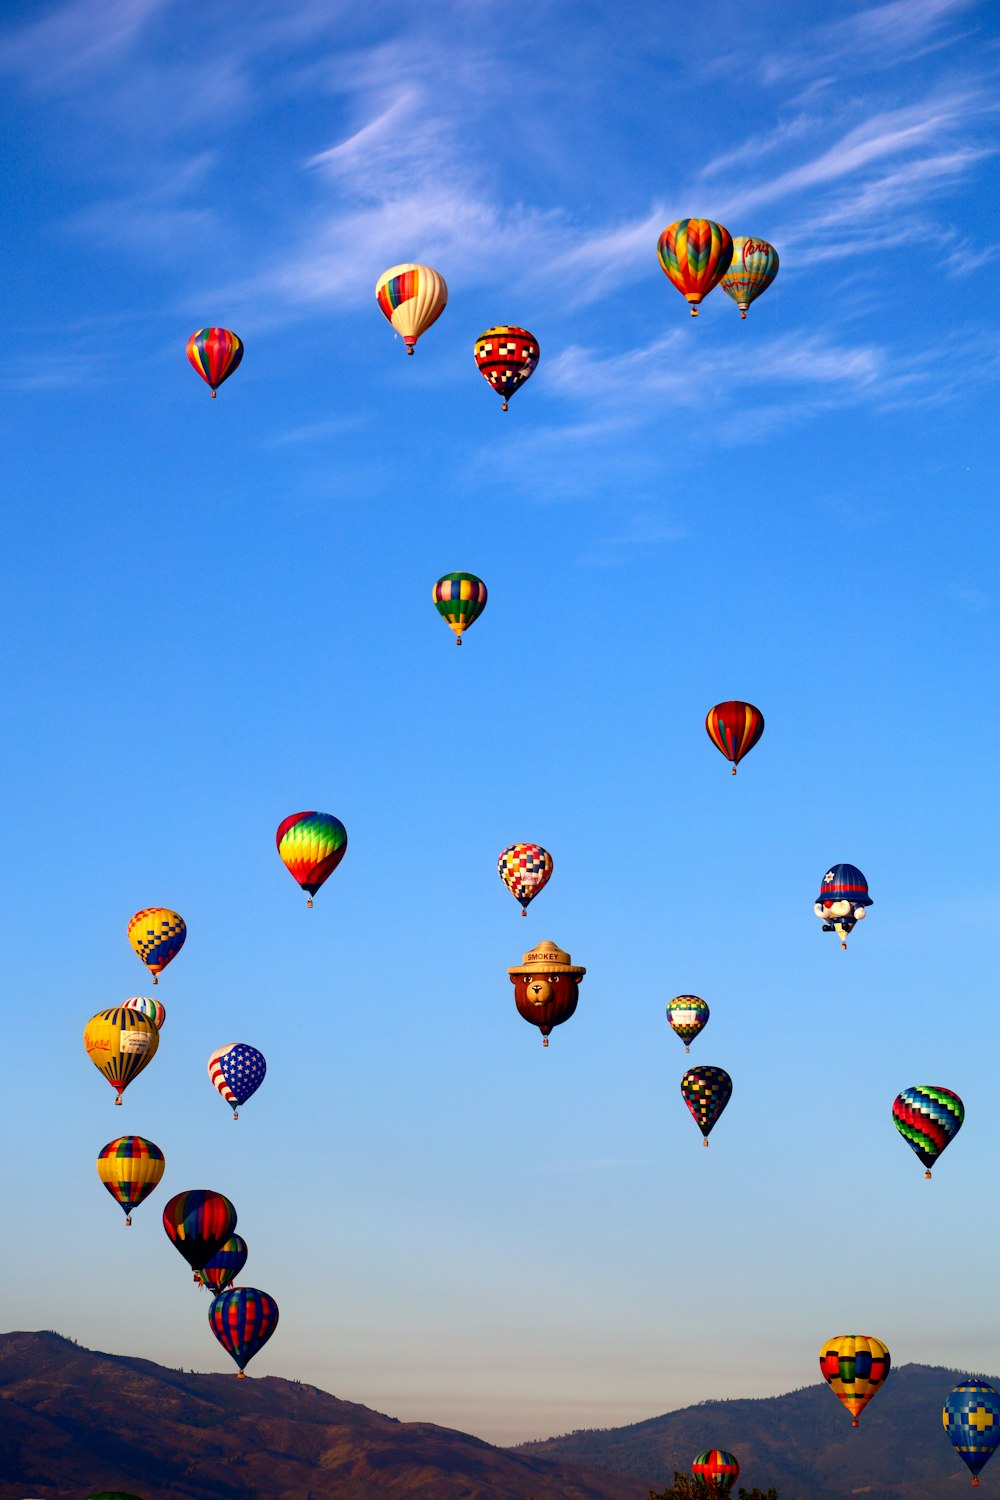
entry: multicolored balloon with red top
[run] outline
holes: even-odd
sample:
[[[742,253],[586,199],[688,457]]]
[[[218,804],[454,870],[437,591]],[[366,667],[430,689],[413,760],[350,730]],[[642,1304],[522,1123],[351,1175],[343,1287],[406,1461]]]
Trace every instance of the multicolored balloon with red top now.
[[[702,1453],[692,1462],[691,1469],[692,1474],[702,1488],[712,1494],[728,1494],[732,1489],[739,1474],[739,1465],[734,1455],[724,1450],[712,1449]]]
[[[865,877],[858,867],[844,862],[831,866],[822,879],[820,893],[814,904],[814,914],[823,920],[823,932],[837,932],[843,950],[847,949],[847,939],[857,922],[865,918],[867,908],[873,904]]]
[[[821,1373],[834,1393],[851,1414],[853,1427],[858,1427],[860,1413],[886,1381],[890,1372],[891,1360],[887,1346],[875,1337],[862,1335],[840,1335],[827,1340],[819,1355]]]
[[[733,256],[733,242],[729,231],[715,221],[691,218],[678,221],[670,225],[661,233],[658,244],[658,257],[663,271],[689,304],[692,317],[697,316],[699,304],[720,281],[730,266]]]
[[[211,1329],[216,1338],[237,1364],[240,1378],[245,1378],[245,1366],[268,1341],[277,1327],[279,1314],[277,1303],[266,1293],[254,1288],[241,1288],[224,1291],[213,1299],[208,1315]]]
[[[965,1115],[963,1102],[955,1092],[940,1086],[913,1086],[902,1091],[893,1102],[892,1113],[895,1126],[925,1167],[925,1178],[930,1179],[932,1174],[930,1169],[957,1134],[963,1124]]]
[[[537,896],[547,883],[553,871],[553,859],[547,850],[534,843],[517,843],[509,846],[502,851],[498,859],[498,872],[504,884],[522,907],[522,916],[526,916],[529,903]]]
[[[238,367],[244,354],[244,346],[241,340],[233,331],[220,327],[211,327],[198,330],[190,338],[187,345],[187,356],[193,368],[209,386],[213,400],[219,387]]]
[[[187,1190],[172,1197],[164,1209],[162,1218],[164,1230],[174,1246],[195,1272],[202,1269],[234,1233],[237,1221],[236,1208],[225,1195],[211,1190]]]
[[[508,401],[532,375],[538,364],[540,352],[538,342],[528,330],[515,325],[500,325],[484,331],[475,341],[474,354],[479,371],[501,397],[503,411],[508,411]]]
[[[279,825],[276,835],[276,845],[280,857],[294,879],[308,894],[307,907],[313,907],[313,896],[339,865],[345,854],[348,840],[345,825],[333,815],[313,810],[289,815]]]

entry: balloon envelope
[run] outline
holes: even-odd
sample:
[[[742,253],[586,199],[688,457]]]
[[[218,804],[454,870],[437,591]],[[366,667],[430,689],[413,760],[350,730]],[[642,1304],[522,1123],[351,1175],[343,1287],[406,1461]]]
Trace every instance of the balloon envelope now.
[[[709,1020],[710,1012],[708,1004],[697,995],[681,995],[671,1000],[666,1007],[666,1016],[671,1027],[684,1043],[687,1051],[690,1044],[702,1031]]]
[[[776,277],[779,267],[779,259],[776,249],[767,242],[759,239],[743,236],[734,238],[732,260],[720,283],[721,287],[737,304],[744,319],[749,305],[767,289]]]
[[[530,378],[537,366],[540,352],[538,342],[530,332],[516,325],[499,325],[483,332],[474,343],[474,353],[477,365],[483,376],[501,396],[503,410],[507,410],[510,397]]]
[[[701,1453],[692,1463],[691,1468],[692,1474],[704,1489],[713,1494],[725,1494],[731,1491],[739,1474],[739,1465],[734,1455],[724,1450],[712,1449]]]
[[[163,1212],[163,1226],[172,1243],[195,1271],[202,1269],[234,1233],[237,1220],[236,1211],[231,1201],[222,1194],[209,1190],[188,1190],[171,1197]]]
[[[239,337],[232,331],[221,327],[212,327],[199,330],[190,337],[187,346],[187,356],[192,366],[211,388],[213,398],[217,389],[238,367],[243,357],[244,347]]]
[[[228,1289],[231,1284],[244,1268],[248,1257],[248,1248],[245,1240],[239,1234],[231,1236],[196,1274],[201,1284],[210,1288],[216,1294]]]
[[[732,1092],[732,1080],[726,1071],[718,1067],[707,1065],[699,1065],[688,1070],[683,1076],[681,1082],[682,1097],[706,1141],[711,1131],[729,1102]]]
[[[135,913],[128,923],[128,939],[135,951],[152,974],[156,984],[158,975],[174,958],[185,942],[187,931],[185,922],[177,912],[164,908],[149,908]]]
[[[978,1475],[1000,1444],[1000,1393],[989,1384],[979,1381],[967,1381],[956,1386],[945,1401],[942,1413],[943,1426],[950,1442],[973,1475],[973,1483],[978,1485]]]
[[[699,303],[719,282],[729,267],[733,256],[733,242],[728,230],[714,221],[694,218],[677,221],[669,226],[659,235],[658,256],[663,271],[690,305],[692,316],[696,316]]]
[[[457,572],[444,575],[433,587],[433,601],[438,612],[447,622],[461,644],[462,633],[482,614],[487,602],[487,591],[485,583],[472,573]]]
[[[553,871],[553,857],[542,847],[533,843],[516,843],[504,849],[498,858],[498,872],[503,882],[525,912],[528,905],[547,883]]]
[[[243,1105],[256,1091],[263,1081],[266,1071],[266,1062],[262,1053],[246,1043],[232,1043],[214,1052],[208,1060],[208,1072],[211,1081],[225,1101],[234,1109],[234,1117],[238,1107]]]
[[[931,1167],[958,1132],[964,1120],[964,1105],[956,1093],[940,1086],[913,1086],[902,1091],[893,1102],[892,1113],[895,1126],[926,1168],[928,1178]]]
[[[375,290],[379,307],[394,329],[403,337],[407,354],[413,354],[416,341],[439,317],[447,303],[448,289],[443,277],[431,267],[415,263],[404,263],[390,268],[379,277]]]
[[[733,763],[733,774],[736,775],[736,765],[758,742],[764,730],[764,719],[762,713],[752,704],[739,700],[731,700],[715,705],[706,716],[706,729],[710,738],[725,758]]]
[[[127,1135],[115,1139],[103,1147],[97,1159],[97,1170],[100,1180],[126,1214],[126,1224],[130,1224],[133,1209],[150,1195],[162,1178],[165,1166],[163,1153],[155,1143],[141,1136]]]
[[[236,1362],[242,1375],[246,1365],[271,1337],[277,1325],[279,1315],[277,1303],[266,1293],[254,1288],[240,1288],[223,1292],[212,1300],[208,1315],[211,1328],[217,1339]]]
[[[886,1381],[891,1367],[889,1351],[881,1341],[871,1336],[843,1335],[830,1338],[823,1346],[819,1356],[821,1373],[834,1393],[852,1415],[852,1426],[859,1426],[859,1414]]]
[[[159,1032],[165,1020],[165,1008],[159,1000],[149,997],[132,997],[123,1002],[123,1006],[128,1009],[132,1009],[146,1016],[151,1020]]]
[[[125,1088],[151,1061],[158,1047],[158,1032],[152,1020],[138,1011],[120,1006],[97,1013],[86,1025],[83,1038],[86,1051],[94,1064],[116,1090],[119,1102]]]
[[[296,813],[285,818],[277,828],[276,843],[280,858],[297,883],[312,897],[338,866],[345,854],[348,840],[346,828],[340,820],[333,815],[312,810]]]

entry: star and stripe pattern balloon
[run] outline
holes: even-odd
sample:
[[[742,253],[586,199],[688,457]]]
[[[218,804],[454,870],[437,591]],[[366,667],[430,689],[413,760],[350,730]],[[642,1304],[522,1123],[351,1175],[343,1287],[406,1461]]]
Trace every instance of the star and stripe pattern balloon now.
[[[277,1326],[279,1314],[276,1302],[266,1293],[254,1288],[241,1288],[225,1291],[213,1299],[208,1314],[210,1326],[217,1339],[238,1365],[240,1378],[244,1378],[246,1365],[271,1337]]]
[[[732,775],[736,775],[738,762],[757,744],[764,730],[764,718],[760,710],[750,703],[740,700],[729,700],[715,705],[706,716],[706,730],[713,743],[725,758],[733,763]]]
[[[344,824],[332,814],[311,810],[289,815],[279,824],[276,835],[276,845],[280,857],[294,879],[308,894],[307,906],[312,907],[314,894],[336,869],[346,853],[348,838]]]
[[[720,286],[737,304],[740,310],[741,318],[745,319],[749,305],[759,297],[773,283],[779,268],[779,258],[774,246],[763,240],[744,236],[734,237],[732,261],[729,268],[721,279]]]
[[[201,1285],[207,1287],[217,1295],[230,1287],[235,1278],[243,1269],[248,1259],[248,1247],[242,1236],[236,1234],[231,1236],[196,1274],[196,1278]]]
[[[474,342],[474,356],[480,372],[501,397],[503,411],[508,411],[508,401],[532,375],[538,364],[540,351],[537,340],[527,329],[514,325],[499,325],[484,331]]]
[[[827,1340],[819,1355],[821,1373],[833,1392],[852,1415],[852,1426],[858,1427],[860,1413],[886,1381],[890,1372],[891,1362],[888,1348],[878,1338],[862,1335],[840,1335]]]
[[[128,922],[127,933],[129,942],[152,976],[154,985],[158,983],[158,976],[182,948],[187,936],[186,924],[180,914],[170,909],[162,908],[150,908],[137,911]]]
[[[911,1147],[926,1169],[925,1176],[931,1178],[931,1167],[959,1131],[964,1121],[964,1106],[959,1096],[949,1089],[939,1086],[913,1086],[902,1091],[893,1102],[892,1115],[896,1128]]]
[[[978,1475],[1000,1445],[1000,1393],[988,1383],[980,1381],[965,1381],[956,1386],[947,1397],[942,1412],[944,1430],[953,1447],[971,1472],[973,1485],[979,1487]]]
[[[465,572],[457,572],[444,575],[434,584],[432,597],[437,611],[455,633],[458,645],[462,644],[462,634],[484,611],[487,601],[487,589],[485,583],[476,575]]]
[[[187,344],[187,356],[193,368],[209,386],[214,400],[218,388],[238,367],[243,357],[244,347],[240,338],[233,331],[220,327],[202,328],[192,335]]]
[[[148,1017],[153,1023],[158,1032],[165,1022],[165,1007],[158,999],[142,996],[127,998],[123,1003],[124,1008],[134,1010]]]
[[[158,1032],[152,1020],[135,1009],[119,1006],[98,1013],[89,1020],[84,1031],[84,1045],[90,1059],[117,1092],[116,1104],[121,1104],[123,1090],[151,1061],[158,1047]]]
[[[682,995],[671,999],[666,1008],[666,1015],[668,1022],[675,1033],[685,1044],[685,1051],[690,1052],[690,1044],[702,1031],[709,1020],[710,1012],[708,1004],[697,995]]]
[[[681,1082],[682,1097],[704,1138],[704,1144],[708,1146],[708,1136],[730,1100],[732,1093],[732,1079],[724,1069],[709,1065],[699,1065],[688,1070],[683,1076]]]
[[[375,289],[378,304],[383,314],[393,327],[403,338],[407,355],[413,355],[418,338],[436,321],[446,307],[448,291],[444,278],[432,267],[415,263],[404,263],[390,268],[379,278]]]
[[[707,1492],[714,1494],[726,1494],[731,1491],[739,1474],[739,1464],[734,1455],[724,1450],[712,1449],[699,1454],[693,1461],[691,1467],[692,1475]]]
[[[541,846],[531,843],[515,843],[502,850],[498,860],[498,872],[504,884],[522,907],[522,915],[526,917],[528,905],[548,882],[553,870],[552,856]]]
[[[245,1043],[233,1043],[215,1051],[208,1060],[208,1072],[211,1081],[220,1094],[233,1110],[234,1119],[238,1119],[238,1110],[259,1088],[266,1074],[266,1062],[262,1052]]]
[[[132,1211],[150,1195],[161,1180],[165,1169],[164,1156],[159,1147],[152,1141],[137,1135],[126,1135],[111,1141],[103,1147],[97,1159],[97,1172],[102,1183],[126,1214],[126,1226],[130,1226]]]
[[[720,281],[730,266],[733,255],[733,242],[729,231],[715,221],[693,218],[677,221],[662,231],[658,244],[658,256],[663,271],[689,303],[692,317],[697,316],[699,303]]]
[[[235,1206],[223,1194],[210,1190],[188,1190],[177,1194],[169,1200],[162,1214],[163,1227],[169,1239],[195,1272],[202,1269],[234,1233],[237,1220]]]

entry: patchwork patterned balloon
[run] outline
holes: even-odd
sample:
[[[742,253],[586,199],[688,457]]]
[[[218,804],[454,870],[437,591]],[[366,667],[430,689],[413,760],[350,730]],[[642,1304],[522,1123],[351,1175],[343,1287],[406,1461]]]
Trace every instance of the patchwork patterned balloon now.
[[[462,633],[482,614],[487,602],[487,589],[485,583],[474,574],[462,572],[446,574],[434,585],[432,597],[438,612],[455,633],[458,645],[462,644]]]
[[[703,1488],[713,1494],[725,1494],[731,1491],[739,1474],[739,1465],[734,1455],[723,1450],[714,1449],[703,1452],[692,1462],[691,1473]]]
[[[530,378],[538,364],[540,351],[535,336],[525,329],[515,325],[499,325],[483,332],[474,343],[474,354],[479,371],[502,397],[502,411],[508,411],[508,399]]]
[[[973,1485],[979,1487],[978,1475],[1000,1444],[1000,1393],[988,1383],[977,1381],[967,1381],[956,1386],[949,1395],[943,1407],[942,1418],[945,1431],[954,1448],[971,1472]]]
[[[704,1137],[704,1145],[708,1147],[708,1136],[730,1100],[732,1093],[732,1080],[726,1071],[718,1067],[707,1065],[699,1065],[688,1070],[681,1079],[681,1091],[686,1105]]]
[[[123,1002],[124,1008],[132,1009],[146,1016],[151,1020],[158,1031],[162,1028],[165,1020],[165,1008],[159,1000],[151,997],[131,997]]]
[[[516,843],[504,849],[498,858],[498,872],[503,882],[522,908],[522,916],[526,916],[528,905],[548,882],[553,870],[552,856],[541,846],[531,843]]]
[[[216,1295],[229,1288],[232,1283],[245,1266],[248,1256],[248,1248],[245,1240],[238,1234],[230,1237],[205,1266],[195,1273],[199,1283],[212,1290]]]
[[[153,976],[153,983],[158,984],[158,976],[177,954],[185,942],[187,934],[186,924],[180,914],[167,908],[149,908],[136,912],[128,923],[127,933],[130,944]]]
[[[238,1107],[244,1104],[256,1091],[263,1081],[266,1071],[266,1062],[262,1053],[245,1043],[233,1043],[219,1049],[211,1055],[208,1061],[208,1071],[210,1079],[217,1090],[233,1110],[233,1118],[238,1120]]]
[[[706,716],[706,729],[711,740],[726,759],[733,763],[732,775],[736,775],[738,762],[757,744],[764,730],[764,719],[762,713],[752,704],[739,700],[731,700],[715,705]]]
[[[414,263],[405,263],[390,268],[378,279],[375,290],[379,307],[392,326],[403,338],[407,355],[413,355],[417,339],[433,324],[443,311],[447,302],[448,290],[443,277],[431,267]]]
[[[243,356],[244,345],[238,336],[230,330],[220,327],[211,327],[199,330],[190,337],[187,346],[187,356],[192,366],[210,387],[212,398],[216,397],[217,388],[238,368]]]
[[[213,1299],[208,1313],[210,1326],[217,1339],[239,1366],[239,1378],[245,1378],[245,1366],[270,1338],[277,1326],[279,1314],[277,1303],[268,1294],[253,1288],[240,1288],[223,1292]]]
[[[313,907],[312,897],[338,866],[345,854],[348,840],[346,828],[336,816],[314,810],[296,813],[285,818],[277,828],[276,843],[279,855],[294,879],[308,894],[307,907]]]
[[[86,1025],[83,1038],[85,1048],[91,1060],[117,1092],[116,1105],[121,1105],[123,1090],[151,1061],[158,1047],[158,1033],[152,1019],[135,1010],[120,1006],[97,1013]]]
[[[658,255],[661,267],[672,283],[690,304],[692,316],[697,316],[699,303],[720,281],[728,269],[733,257],[733,242],[729,231],[714,221],[693,218],[674,222],[661,233],[658,245]]]
[[[891,1362],[888,1349],[880,1340],[871,1336],[843,1335],[830,1338],[823,1346],[819,1355],[821,1373],[834,1393],[852,1415],[852,1427],[858,1427],[860,1413],[885,1382],[890,1372]]]
[[[940,1086],[913,1086],[902,1091],[895,1100],[892,1107],[893,1120],[896,1127],[926,1168],[925,1177],[930,1180],[932,1174],[930,1168],[958,1132],[964,1121],[964,1105],[956,1093]]]
[[[155,1143],[141,1136],[127,1135],[115,1139],[103,1147],[97,1159],[97,1170],[100,1180],[126,1214],[126,1226],[130,1226],[132,1210],[151,1194],[162,1178],[165,1166],[163,1153]]]
[[[177,1194],[166,1205],[162,1215],[164,1229],[173,1244],[195,1272],[202,1269],[234,1233],[237,1221],[236,1210],[230,1200],[220,1193],[209,1190],[188,1190]]]
[[[710,1012],[708,1004],[697,995],[681,995],[671,1000],[666,1007],[666,1017],[672,1029],[685,1044],[685,1051],[690,1052],[690,1044],[702,1031],[709,1020]]]
[[[722,288],[737,304],[744,320],[749,305],[767,289],[776,277],[779,267],[779,257],[774,247],[764,240],[741,236],[733,239],[733,254],[730,266],[720,282]]]

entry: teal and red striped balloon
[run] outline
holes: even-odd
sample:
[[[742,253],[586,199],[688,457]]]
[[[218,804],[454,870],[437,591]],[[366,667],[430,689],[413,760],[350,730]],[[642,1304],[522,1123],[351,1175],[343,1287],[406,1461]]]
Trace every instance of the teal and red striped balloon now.
[[[724,1450],[712,1449],[699,1454],[693,1461],[691,1467],[692,1475],[705,1490],[713,1494],[726,1494],[731,1491],[739,1474],[739,1465],[734,1455]]]
[[[758,742],[764,732],[764,718],[760,710],[750,703],[740,700],[729,700],[715,705],[706,716],[706,730],[715,747],[734,765],[732,773],[735,777],[738,763]]]
[[[233,1234],[237,1220],[236,1210],[230,1200],[222,1194],[209,1190],[189,1190],[177,1194],[168,1202],[163,1212],[163,1226],[172,1243],[195,1271],[201,1270]]]
[[[238,368],[243,356],[244,346],[240,338],[232,331],[221,327],[211,327],[198,330],[190,338],[187,345],[187,356],[192,366],[209,386],[214,400],[218,387]]]
[[[221,1248],[196,1274],[197,1281],[209,1288],[217,1295],[228,1289],[235,1278],[244,1269],[248,1256],[248,1248],[245,1240],[238,1234],[230,1237]]]
[[[658,256],[663,271],[689,303],[692,316],[697,316],[699,303],[720,281],[729,268],[733,257],[733,242],[729,231],[714,221],[694,218],[676,221],[661,232],[658,244]]]
[[[926,1168],[925,1177],[930,1179],[932,1175],[930,1168],[954,1138],[963,1124],[965,1112],[962,1100],[952,1091],[940,1086],[913,1086],[902,1091],[893,1102],[892,1113],[895,1126]]]
[[[223,1292],[213,1299],[208,1313],[210,1326],[215,1336],[239,1367],[239,1378],[245,1378],[245,1366],[271,1337],[278,1323],[279,1312],[276,1302],[266,1293],[254,1288],[240,1288]]]

